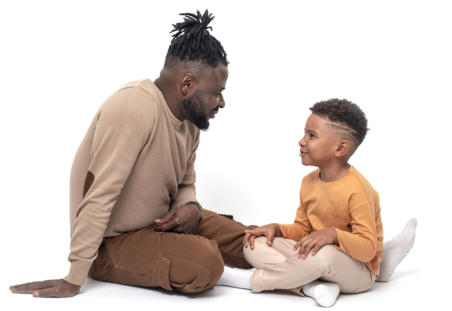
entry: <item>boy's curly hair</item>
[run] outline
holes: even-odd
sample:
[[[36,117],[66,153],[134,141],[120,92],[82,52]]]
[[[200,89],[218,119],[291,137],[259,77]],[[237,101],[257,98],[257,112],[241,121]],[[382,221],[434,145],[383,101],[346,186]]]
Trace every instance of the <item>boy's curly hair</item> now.
[[[343,131],[347,132],[354,138],[355,148],[361,144],[365,137],[368,130],[367,125],[367,119],[363,111],[359,107],[359,106],[345,99],[340,99],[334,98],[328,100],[319,102],[313,105],[310,109],[312,113],[326,118],[333,123],[335,123],[334,126]]]

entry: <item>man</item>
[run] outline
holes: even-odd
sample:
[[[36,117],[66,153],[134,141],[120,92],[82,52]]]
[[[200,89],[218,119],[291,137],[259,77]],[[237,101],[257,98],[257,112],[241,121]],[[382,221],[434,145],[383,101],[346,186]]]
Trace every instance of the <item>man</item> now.
[[[198,293],[213,287],[223,272],[224,264],[240,268],[252,268],[243,257],[242,240],[244,230],[254,228],[202,208],[196,199],[194,165],[200,130],[209,128],[209,122],[225,104],[222,94],[228,77],[227,58],[221,43],[209,33],[209,24],[213,17],[206,9],[205,14],[183,14],[184,21],[174,25],[174,34],[160,75],[153,84],[150,80],[135,81],[127,84],[105,101],[97,113],[75,157],[71,173],[70,201],[71,243],[69,275],[62,279],[27,283],[10,287],[12,292],[31,294],[36,297],[68,297],[76,295],[88,275],[97,280],[147,287],[156,287],[188,293]]]
[[[88,274],[98,280],[150,287],[158,286],[170,290],[174,289],[186,293],[197,293],[213,287],[223,272],[224,262],[233,266],[246,268],[250,267],[243,258],[241,236],[246,227],[227,217],[202,209],[196,198],[194,165],[200,130],[209,128],[209,121],[225,104],[222,92],[225,88],[228,74],[226,53],[218,40],[210,35],[208,26],[213,17],[206,10],[204,14],[184,14],[184,22],[174,25],[174,35],[166,57],[164,68],[154,83],[148,80],[131,82],[107,99],[97,113],[75,157],[71,174],[71,232],[70,273],[63,279],[37,282],[11,287],[12,292],[29,293],[41,297],[68,297],[78,293]]]

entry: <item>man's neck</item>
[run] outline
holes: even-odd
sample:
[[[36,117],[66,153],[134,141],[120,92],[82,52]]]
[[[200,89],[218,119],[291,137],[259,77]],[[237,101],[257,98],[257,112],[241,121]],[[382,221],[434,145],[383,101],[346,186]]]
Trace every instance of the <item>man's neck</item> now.
[[[180,104],[180,100],[175,95],[173,90],[171,90],[170,86],[171,84],[163,78],[159,76],[154,82],[155,85],[159,88],[162,93],[166,103],[169,108],[171,112],[179,121],[183,121],[186,119],[185,114],[181,112],[179,102]]]

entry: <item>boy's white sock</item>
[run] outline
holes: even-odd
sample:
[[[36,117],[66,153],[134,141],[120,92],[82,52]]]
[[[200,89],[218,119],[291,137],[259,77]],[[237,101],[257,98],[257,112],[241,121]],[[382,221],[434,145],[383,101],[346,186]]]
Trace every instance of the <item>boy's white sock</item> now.
[[[403,229],[399,235],[384,244],[383,256],[382,260],[380,264],[380,273],[377,281],[381,282],[385,282],[389,280],[393,273],[395,269],[411,249],[414,243],[416,230],[417,222],[416,218],[410,218]]]
[[[340,291],[340,288],[338,284],[325,282],[314,281],[314,282],[308,284],[303,287],[303,293],[308,296],[314,299],[320,306],[325,307],[331,307],[335,303]]]
[[[256,269],[242,269],[232,268],[225,265],[223,274],[219,280],[216,285],[226,286],[245,289],[251,289],[250,284],[250,278]]]

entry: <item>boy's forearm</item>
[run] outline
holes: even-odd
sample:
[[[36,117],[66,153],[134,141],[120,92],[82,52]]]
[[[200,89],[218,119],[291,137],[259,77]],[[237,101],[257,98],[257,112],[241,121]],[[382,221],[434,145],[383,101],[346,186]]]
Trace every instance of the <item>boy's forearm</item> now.
[[[279,224],[275,223],[270,224],[274,227],[275,231],[275,237],[282,237],[283,235],[280,229],[280,228]]]

